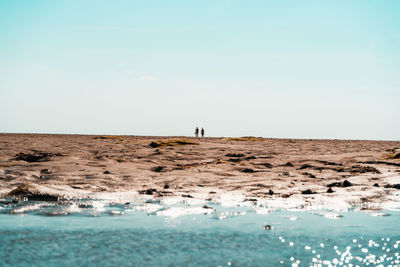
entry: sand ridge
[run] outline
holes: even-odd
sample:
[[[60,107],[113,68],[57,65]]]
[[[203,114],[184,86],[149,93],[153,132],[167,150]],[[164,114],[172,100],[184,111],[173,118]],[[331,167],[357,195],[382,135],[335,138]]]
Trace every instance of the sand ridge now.
[[[208,201],[218,201],[226,195],[232,193],[242,195],[242,201],[280,200],[288,203],[292,200],[299,203],[330,203],[334,199],[364,208],[379,208],[382,203],[396,206],[399,202],[400,166],[400,159],[390,156],[400,152],[400,142],[396,141],[320,140],[250,138],[214,138],[127,136],[60,135],[40,134],[0,134],[0,193],[3,197],[22,184],[28,184],[41,190],[48,195],[54,194],[66,197],[89,197],[94,194],[118,192],[130,192],[154,198],[169,198],[173,197],[201,199]]]

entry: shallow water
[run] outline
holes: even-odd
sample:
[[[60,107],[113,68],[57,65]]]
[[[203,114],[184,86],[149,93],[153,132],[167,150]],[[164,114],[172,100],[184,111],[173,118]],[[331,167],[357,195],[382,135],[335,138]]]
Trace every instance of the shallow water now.
[[[26,202],[18,204],[4,203],[0,205],[0,265],[41,266],[91,265],[111,266],[120,265],[143,266],[287,266],[295,265],[306,266],[317,264],[330,265],[374,265],[378,264],[400,266],[400,212],[391,211],[330,213],[325,211],[277,211],[267,214],[258,214],[250,207],[224,207],[207,203],[212,209],[200,206],[183,204],[168,206],[157,203],[144,203],[115,204],[99,201],[67,203],[62,205],[39,202]],[[269,231],[262,228],[267,224],[273,226]]]

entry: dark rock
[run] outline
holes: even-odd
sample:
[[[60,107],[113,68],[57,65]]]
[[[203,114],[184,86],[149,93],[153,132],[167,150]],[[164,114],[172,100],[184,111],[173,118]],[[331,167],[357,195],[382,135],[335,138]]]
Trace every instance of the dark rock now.
[[[390,185],[392,184],[388,184],[383,187],[388,188],[400,189],[400,184],[394,184]]]
[[[155,172],[161,172],[165,171],[165,166],[155,166],[157,167],[153,167],[151,170]]]
[[[47,193],[41,192],[34,186],[29,184],[20,184],[17,188],[11,191],[6,196],[20,198],[26,198],[30,201],[58,201],[60,196],[56,195],[52,195]]]
[[[256,157],[254,156],[249,156],[244,159],[249,160],[256,159]]]
[[[287,162],[287,163],[282,166],[292,167],[295,166],[290,162]]]
[[[308,168],[313,168],[313,166],[308,164],[304,164],[298,169],[300,170]]]
[[[333,182],[335,183],[328,184],[327,187],[342,187],[342,183],[340,182]]]
[[[224,156],[231,157],[242,157],[245,155],[241,153],[229,153]]]
[[[202,208],[207,209],[214,209],[212,207],[205,205],[204,204]]]
[[[344,182],[336,182],[326,185],[329,187],[349,187],[353,185],[352,183],[347,180],[342,181]]]
[[[321,160],[315,160],[318,162],[322,163],[326,165],[341,166],[343,165],[340,163],[332,162]]]
[[[371,166],[367,166],[355,165],[350,168],[349,172],[354,173],[366,173],[370,172],[378,174],[381,174],[381,172],[377,169],[376,168]]]
[[[39,172],[42,174],[49,174],[52,172],[47,169],[43,169]]]
[[[165,189],[169,189],[169,185],[167,184],[165,184],[163,188]]]
[[[138,191],[140,195],[141,194],[152,195],[157,192],[157,190],[152,188],[149,189],[141,190]]]
[[[353,185],[352,183],[347,180],[344,180],[342,184],[343,187],[349,187]]]
[[[268,194],[271,195],[275,194],[274,193],[274,192],[275,191],[269,190]]]
[[[334,192],[330,186],[327,191],[327,193],[333,193]]]
[[[229,161],[234,162],[239,162],[243,160],[240,158],[230,158]]]
[[[379,187],[379,185],[380,184],[376,183],[372,186],[377,187]]]
[[[40,175],[40,177],[38,177],[39,179],[44,180],[49,180],[54,178],[54,176],[52,175],[47,174],[43,175]]]
[[[241,171],[241,172],[248,173],[253,173],[256,171],[250,168],[246,168],[242,170]]]
[[[153,141],[154,142],[152,142],[148,145],[153,148],[155,148],[161,146],[161,144]]]
[[[315,194],[315,192],[309,189],[303,191],[300,193],[305,194]]]
[[[182,197],[191,198],[192,198],[194,197],[188,194],[183,194]]]
[[[104,174],[109,174],[111,173],[107,170],[102,173]]]
[[[264,225],[262,228],[265,230],[271,230],[272,228],[272,226],[270,225]]]
[[[51,153],[47,153],[35,151],[36,152],[28,153],[22,153],[22,152],[15,155],[14,158],[15,160],[19,160],[29,162],[39,162],[48,161],[49,159],[52,155]]]
[[[282,175],[285,176],[290,176],[290,173],[288,172],[283,172]]]

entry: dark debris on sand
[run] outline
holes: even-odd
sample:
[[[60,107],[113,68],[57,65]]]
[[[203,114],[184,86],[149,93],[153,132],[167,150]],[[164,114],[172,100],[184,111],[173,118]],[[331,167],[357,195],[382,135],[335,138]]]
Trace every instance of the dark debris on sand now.
[[[20,184],[18,187],[8,193],[7,196],[16,198],[21,199],[27,198],[30,201],[57,201],[59,200],[59,196],[41,192],[34,186],[29,184]]]
[[[305,194],[315,194],[317,193],[309,189],[303,191],[300,193]]]
[[[165,172],[166,171],[166,167],[164,166],[155,166],[157,167],[153,167],[151,170],[155,172]]]
[[[19,153],[14,156],[14,160],[30,162],[40,162],[49,161],[50,159],[54,154],[37,151],[34,151],[30,153],[22,153],[24,152]]]
[[[224,156],[229,157],[242,157],[245,155],[241,153],[229,153]]]
[[[253,169],[249,168],[244,168],[246,169],[242,169],[241,172],[248,173],[252,173],[257,172]]]
[[[335,182],[327,185],[327,187],[349,187],[353,185],[352,183],[347,180],[342,181],[344,182]]]
[[[140,195],[141,194],[152,195],[157,192],[157,190],[153,188],[148,188],[150,189],[140,190],[138,191]]]
[[[388,188],[400,189],[400,184],[388,184],[383,187]]]

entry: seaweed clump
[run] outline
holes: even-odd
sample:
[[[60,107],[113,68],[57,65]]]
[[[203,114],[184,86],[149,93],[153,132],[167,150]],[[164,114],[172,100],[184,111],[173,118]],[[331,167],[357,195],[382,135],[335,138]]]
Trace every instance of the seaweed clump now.
[[[198,143],[189,140],[183,139],[172,139],[170,140],[166,140],[154,141],[149,144],[149,146],[153,148],[160,147],[172,146],[187,145],[198,145]]]
[[[39,162],[48,161],[51,156],[53,156],[53,154],[49,153],[35,151],[31,153],[22,153],[24,152],[19,153],[14,156],[14,160],[24,161],[29,162]]]

